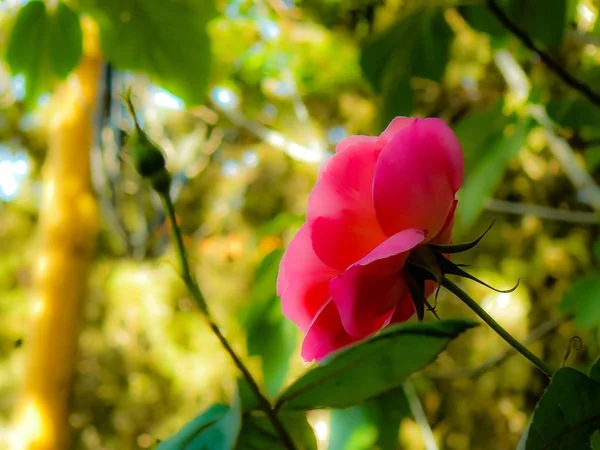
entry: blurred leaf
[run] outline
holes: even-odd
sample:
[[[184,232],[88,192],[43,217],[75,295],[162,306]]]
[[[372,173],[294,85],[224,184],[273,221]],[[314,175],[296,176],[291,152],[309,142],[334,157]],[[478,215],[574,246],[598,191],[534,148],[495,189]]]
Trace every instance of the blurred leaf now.
[[[597,361],[597,362],[593,364],[590,370],[590,378],[598,383],[600,383],[600,360]]]
[[[223,404],[217,404],[213,405],[186,425],[176,434],[159,445],[156,450],[230,450],[234,448],[241,428],[241,408],[239,394],[236,394],[233,403],[231,407]]]
[[[350,450],[358,448],[370,448],[374,446],[382,450],[392,450],[397,449],[399,429],[402,419],[411,416],[410,408],[402,387],[392,390],[365,402],[361,405],[344,409],[331,410],[330,437],[329,450]]]
[[[187,0],[80,0],[86,11],[99,23],[102,49],[107,60],[117,69],[145,73],[156,84],[182,99],[189,105],[200,104],[205,100],[210,76],[211,58],[210,42],[206,29],[207,22],[214,14],[213,0],[198,2]]]
[[[247,345],[249,355],[259,355],[262,360],[262,368],[264,380],[267,391],[271,397],[275,397],[279,391],[288,372],[290,358],[296,347],[297,337],[296,325],[283,316],[279,299],[276,293],[276,285],[279,266],[283,252],[282,250],[274,250],[263,259],[256,272],[243,323],[247,333]]]
[[[261,450],[279,450],[283,447],[279,437],[271,423],[264,414],[258,412],[254,412],[244,417],[242,427],[236,448],[240,450],[260,449]],[[299,450],[317,450],[317,445],[314,433],[312,428],[308,422],[304,413],[298,412],[283,411],[277,414]]]
[[[382,96],[381,124],[386,125],[394,116],[411,114],[413,107],[413,94],[411,86],[412,75],[439,81],[444,73],[449,54],[449,47],[453,33],[444,17],[444,9],[426,6],[404,15],[394,24],[371,39],[363,46],[360,63],[363,73],[375,91]]]
[[[546,0],[543,2],[536,0],[511,0],[507,11],[507,15],[531,36],[535,41],[539,41],[548,47],[557,47],[561,44],[570,21],[573,19],[574,9],[573,10],[572,0]]]
[[[440,81],[445,71],[446,65],[449,58],[450,45],[454,34],[447,22],[444,15],[445,11],[443,8],[430,8],[419,14],[420,19],[418,33],[415,39],[415,43],[412,53],[412,65],[413,75],[435,81]]]
[[[83,36],[79,16],[64,3],[59,1],[54,15],[50,15],[49,28],[50,34],[48,42],[52,67],[54,72],[59,78],[64,79],[75,69],[81,57],[83,50]]]
[[[574,320],[577,325],[582,328],[594,328],[600,326],[600,274],[596,273],[592,273],[575,279],[564,295],[560,305],[561,309],[574,312],[575,316]]]
[[[458,213],[461,223],[468,228],[473,224],[483,209],[486,200],[491,197],[502,180],[506,168],[510,160],[518,155],[525,142],[531,128],[531,119],[523,118],[518,123],[512,135],[506,138],[501,133],[485,141],[485,146],[481,146],[478,150],[478,160],[473,165],[468,173],[468,176],[459,193],[459,206]]]
[[[537,405],[526,438],[526,450],[551,449],[590,449],[590,437],[595,431],[600,430],[600,384],[581,373],[571,368],[562,368],[555,373],[549,385]]]
[[[483,4],[473,4],[475,5],[461,6],[457,9],[461,15],[470,27],[477,31],[489,34],[491,37],[499,38],[507,36],[508,32],[493,14],[489,10],[487,6]],[[506,2],[497,2],[504,7]]]
[[[386,329],[374,337],[334,354],[321,365],[311,370],[298,379],[280,395],[277,405],[284,409],[301,409],[340,408],[355,405],[399,386],[411,374],[424,368],[442,352],[450,341],[466,330],[475,326],[475,322],[463,320],[447,320],[433,323],[405,324]]]
[[[53,13],[48,12],[43,2],[39,1],[31,1],[19,9],[16,21],[9,35],[5,57],[8,64],[13,74],[22,74],[25,81],[25,100],[32,103],[43,93],[51,90],[53,78],[64,79],[77,65],[82,53],[82,32],[78,16],[65,4],[60,2]]]
[[[547,112],[551,119],[564,127],[577,130],[586,126],[592,126],[596,127],[600,126],[600,112],[598,107],[587,101],[582,99],[559,99],[555,98],[550,100],[547,105]]]
[[[302,215],[287,213],[281,213],[261,227],[256,232],[258,237],[264,237],[276,235],[294,227],[300,227],[304,222],[306,218]]]
[[[600,166],[600,146],[592,146],[585,149],[584,158],[585,156],[586,165],[589,172],[595,172]]]
[[[524,30],[535,40],[549,47],[557,47],[561,44],[568,27],[575,16],[577,0],[550,0],[543,2],[536,0],[499,0],[498,4],[512,21],[520,28]],[[458,9],[461,15],[470,26],[477,31],[489,34],[493,38],[499,39],[510,35],[506,29],[485,4],[475,4],[459,7]]]
[[[465,173],[469,174],[472,169],[481,159],[481,153],[486,151],[490,147],[490,143],[497,140],[498,136],[502,136],[505,128],[512,120],[512,116],[506,116],[503,112],[503,101],[499,100],[492,105],[484,109],[474,111],[470,113],[461,120],[454,129],[456,135],[462,147],[465,160]]]

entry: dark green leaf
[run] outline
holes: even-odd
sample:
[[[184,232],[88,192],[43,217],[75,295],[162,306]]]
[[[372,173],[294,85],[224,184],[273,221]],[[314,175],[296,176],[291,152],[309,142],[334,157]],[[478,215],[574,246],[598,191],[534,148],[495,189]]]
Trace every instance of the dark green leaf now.
[[[563,310],[574,312],[576,325],[582,328],[594,328],[600,326],[600,274],[596,273],[592,273],[576,279],[565,293],[560,305]]]
[[[553,450],[572,449],[583,450],[591,448],[590,438],[595,431],[600,430],[600,384],[581,373],[571,368],[564,368],[557,371],[536,407],[526,438],[526,450]]]
[[[283,392],[277,403],[278,407],[285,409],[341,408],[358,404],[368,399],[399,386],[409,375],[424,368],[442,352],[450,341],[466,330],[475,326],[475,322],[462,320],[447,320],[433,323],[405,324],[387,329],[376,336],[333,355],[322,364],[306,373]]]
[[[22,74],[25,81],[25,97],[27,101],[35,101],[39,95],[49,89],[49,71],[46,63],[48,56],[45,50],[47,36],[48,20],[44,3],[40,1],[33,1],[20,8],[14,25],[8,38],[7,48],[5,57],[10,69],[13,74]]]
[[[222,404],[216,404],[210,407],[205,411],[183,427],[179,432],[170,438],[160,443],[156,450],[230,450],[234,448],[241,428],[241,408],[239,395],[236,394],[232,407]]]
[[[403,388],[397,388],[371,399],[361,405],[345,409],[332,410],[331,415],[329,450],[350,450],[360,448],[378,448],[382,450],[393,450],[397,448],[399,429],[402,419],[411,416],[410,409]]]
[[[488,151],[493,142],[494,144],[500,135],[502,137],[505,127],[512,121],[512,117],[504,115],[503,110],[503,101],[498,101],[485,109],[475,110],[462,119],[454,129],[456,135],[462,146],[465,160],[465,173],[469,174],[473,168],[481,159],[482,154]]]
[[[261,356],[263,375],[268,394],[273,397],[278,393],[287,374],[291,355],[295,349],[297,341],[297,328],[292,322],[284,318],[279,300],[276,294],[276,283],[279,265],[283,252],[279,250],[275,250],[266,256],[258,267],[247,307],[242,322],[247,331],[247,345],[249,354]]]
[[[548,47],[557,47],[561,44],[566,31],[569,20],[573,18],[568,16],[573,13],[571,6],[571,0],[545,0],[543,3],[538,0],[511,0],[509,7],[505,11],[510,18],[529,34],[532,38]]]
[[[381,33],[372,38],[362,47],[360,64],[364,75],[376,92],[382,94],[381,122],[384,127],[394,116],[411,114],[413,109],[413,93],[411,85],[411,77],[417,76],[439,81],[443,75],[449,54],[450,41],[453,35],[452,30],[446,22],[443,9],[426,6],[412,11],[402,16],[397,22]]]
[[[189,105],[202,103],[205,98],[210,77],[211,55],[209,38],[206,29],[207,22],[214,13],[214,6],[212,0],[195,1],[187,0],[81,0],[87,12],[99,23],[103,53],[110,63],[120,70],[127,70],[147,74],[153,82],[180,97]]]
[[[68,76],[71,71],[75,69],[81,57],[83,50],[83,36],[79,16],[64,3],[60,1],[50,23],[48,42],[51,63],[54,72],[59,78],[64,79]]]
[[[591,367],[590,372],[590,378],[599,383],[600,383],[600,360],[599,360]]]
[[[15,24],[8,38],[7,48],[5,58],[13,74],[22,74],[25,81],[25,98],[27,102],[33,102],[43,93],[51,90],[53,78],[64,79],[77,65],[82,53],[82,33],[78,16],[65,4],[60,2],[54,12],[50,13],[46,10],[44,3],[40,1],[31,1],[21,8],[18,13]]]
[[[586,166],[589,172],[596,172],[600,167],[600,146],[593,146],[585,149],[584,155],[586,163]]]
[[[447,22],[444,16],[444,9],[440,8],[434,8],[418,14],[420,15],[419,28],[412,54],[412,65],[413,75],[435,81],[440,81],[445,71],[446,64],[449,58],[450,45],[454,34]]]
[[[600,112],[598,107],[583,99],[558,99],[556,98],[549,101],[547,105],[547,112],[551,119],[566,128],[579,129],[586,126],[600,126]]]
[[[493,37],[500,38],[507,36],[507,31],[493,14],[489,10],[487,6],[483,4],[473,4],[475,5],[462,6],[457,9],[467,23],[475,30],[481,32],[486,33]]]
[[[506,168],[510,160],[518,155],[523,146],[531,128],[531,121],[528,117],[520,120],[511,136],[498,135],[492,140],[486,140],[486,146],[479,151],[479,161],[473,164],[468,176],[459,193],[459,201],[458,216],[462,224],[468,227],[472,225],[478,217],[484,206],[486,200],[491,197],[502,180]]]
[[[281,441],[270,422],[265,415],[259,412],[254,412],[245,416],[236,449],[243,450],[279,450],[283,448]],[[281,411],[278,416],[294,442],[298,450],[317,450],[317,445],[314,433],[311,426],[307,421],[305,414],[301,412]]]

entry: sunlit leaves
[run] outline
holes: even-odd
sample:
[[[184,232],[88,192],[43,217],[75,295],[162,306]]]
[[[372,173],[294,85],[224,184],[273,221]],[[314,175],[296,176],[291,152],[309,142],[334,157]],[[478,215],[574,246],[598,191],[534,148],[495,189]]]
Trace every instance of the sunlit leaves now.
[[[311,370],[298,379],[280,395],[277,404],[278,408],[289,409],[340,408],[355,405],[401,385],[408,376],[426,366],[442,352],[450,341],[466,330],[475,326],[474,322],[463,320],[447,320],[434,323],[406,324],[386,329],[374,337],[333,355],[321,365]]]
[[[22,74],[25,81],[25,100],[34,102],[41,94],[50,90],[54,79],[64,79],[76,66],[82,54],[82,32],[78,16],[65,3],[59,2],[55,9],[49,11],[42,1],[32,1],[22,7],[19,11],[14,25],[9,35],[5,58],[13,74]]]
[[[198,104],[204,101],[210,77],[211,57],[210,43],[206,28],[207,23],[214,13],[214,6],[211,0],[196,1],[158,0],[81,0],[86,10],[100,25],[101,42],[103,53],[110,63],[118,69],[144,73],[158,85],[180,97],[189,105]]]

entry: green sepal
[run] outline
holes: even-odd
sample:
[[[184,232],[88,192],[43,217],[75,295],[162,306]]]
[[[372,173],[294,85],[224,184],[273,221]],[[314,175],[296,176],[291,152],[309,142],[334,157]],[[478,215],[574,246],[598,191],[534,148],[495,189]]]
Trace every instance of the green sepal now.
[[[464,252],[470,250],[476,246],[490,230],[494,224],[493,220],[492,222],[484,232],[484,233],[474,240],[466,243],[451,245],[445,245],[429,244],[426,246],[440,253],[451,254],[459,253]]]
[[[425,280],[423,277],[415,276],[409,269],[405,276],[407,286],[409,290],[411,297],[413,301],[419,322],[423,322],[426,301],[425,294]]]

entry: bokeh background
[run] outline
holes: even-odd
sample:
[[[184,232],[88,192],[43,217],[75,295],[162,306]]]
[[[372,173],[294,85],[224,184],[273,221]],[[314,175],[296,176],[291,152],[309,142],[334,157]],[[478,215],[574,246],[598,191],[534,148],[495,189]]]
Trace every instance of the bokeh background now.
[[[499,294],[472,283],[461,285],[519,339],[531,338],[531,349],[557,367],[563,364],[585,369],[598,354],[600,315],[600,244],[596,244],[600,205],[600,102],[580,87],[573,88],[491,13],[484,0],[240,0],[208,2],[122,2],[121,24],[136,23],[136,33],[122,35],[107,58],[86,43],[84,54],[99,61],[97,78],[76,81],[44,68],[43,58],[26,46],[40,37],[32,29],[14,39],[17,12],[28,2],[0,0],[0,47],[6,57],[0,65],[0,448],[22,449],[14,418],[32,378],[44,380],[45,372],[70,365],[74,356],[50,338],[35,351],[46,356],[46,366],[27,376],[30,329],[40,314],[39,296],[49,295],[46,305],[59,318],[76,302],[68,336],[79,347],[69,383],[68,427],[72,449],[123,449],[152,448],[213,402],[229,399],[235,384],[233,367],[191,304],[175,269],[175,261],[161,204],[132,168],[125,140],[131,124],[120,95],[130,86],[143,126],[167,154],[178,218],[201,285],[214,315],[259,379],[269,378],[270,395],[308,368],[297,351],[301,336],[281,318],[274,292],[278,257],[303,220],[307,198],[321,164],[344,136],[379,133],[394,115],[437,116],[451,124],[465,148],[466,181],[461,193],[454,240],[474,239],[495,219],[493,228],[477,248],[459,258],[475,275],[502,289],[521,283],[512,294]],[[483,326],[458,339],[432,366],[411,379],[411,389],[401,396],[397,449],[514,449],[547,380],[520,356],[505,356],[506,344]],[[589,0],[497,2],[533,43],[587,87],[600,93],[600,4]],[[322,449],[376,449],[377,434],[372,417],[357,409],[340,413],[312,412],[309,417]],[[70,216],[68,204],[52,203],[49,192],[74,180],[61,177],[60,167],[91,160],[89,182],[98,214]],[[39,274],[56,260],[43,258],[79,233],[91,246],[55,270],[73,270],[72,281],[82,292],[53,286]],[[74,105],[65,100],[92,85],[90,143],[60,123]],[[441,291],[437,313],[443,318],[472,316],[460,301]],[[107,28],[102,1],[65,2],[74,13],[88,15]],[[203,23],[196,35],[177,23],[180,4],[192,4]],[[155,60],[149,66],[128,47],[137,38]],[[583,345],[564,359],[573,336],[579,336]],[[14,58],[21,45],[30,62]],[[51,234],[52,226],[62,227],[62,234]],[[84,162],[80,183],[87,184]]]

